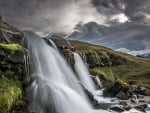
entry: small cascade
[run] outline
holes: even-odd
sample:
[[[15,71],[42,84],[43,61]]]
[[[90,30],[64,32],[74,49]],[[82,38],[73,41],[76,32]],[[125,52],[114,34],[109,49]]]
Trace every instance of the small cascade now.
[[[33,33],[27,32],[25,34],[27,38],[28,49],[31,51],[30,61],[32,65],[33,72],[37,75],[34,80],[28,92],[30,96],[32,101],[30,106],[30,110],[33,112],[40,113],[91,113],[93,112],[92,108],[87,99],[82,89],[82,88],[73,72],[66,62],[56,49],[53,48],[47,45],[45,41]]]
[[[102,89],[103,87],[102,83],[99,77],[97,76],[93,76],[93,78],[96,84],[96,86],[98,89]]]
[[[94,98],[99,104],[103,103],[107,103],[112,104],[118,103],[118,100],[116,98],[112,98],[104,97],[103,94],[103,90],[105,89],[100,89],[101,88],[103,87],[100,80],[98,76],[94,76],[95,82],[96,80],[96,85],[99,85],[99,87],[100,90],[96,90],[96,87],[90,76],[90,74],[88,70],[88,69],[80,56],[81,55],[79,55],[76,53],[74,53],[75,63],[75,70],[78,75],[80,80],[84,87],[92,93]]]
[[[55,48],[57,50],[59,49],[57,47],[53,40],[49,38],[48,40],[54,49]]]
[[[90,91],[92,91],[96,90],[96,88],[93,81],[92,82],[91,76],[88,70],[88,69],[80,56],[81,55],[79,55],[76,53],[74,53],[75,63],[75,70],[78,75],[80,80],[84,87]]]
[[[87,58],[85,54],[82,54],[83,61],[87,64]]]

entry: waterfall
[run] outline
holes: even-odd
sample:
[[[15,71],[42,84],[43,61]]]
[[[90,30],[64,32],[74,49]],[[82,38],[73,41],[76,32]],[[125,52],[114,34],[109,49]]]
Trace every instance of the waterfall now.
[[[74,74],[71,69],[63,58],[59,53],[58,51],[51,47],[47,45],[47,43],[36,35],[30,32],[26,32],[25,34],[27,38],[28,48],[31,51],[30,60],[33,71],[37,76],[35,78],[30,88],[29,89],[29,94],[31,97],[32,102],[31,103],[30,108],[33,112],[40,113],[92,113],[92,108],[87,99],[79,83],[79,82]]]
[[[49,38],[48,41],[51,43],[52,47],[56,49],[57,51],[58,49],[56,45],[53,41],[53,40]]]
[[[80,56],[76,53],[74,53],[75,63],[75,70],[78,75],[80,80],[84,87],[90,91],[92,91],[96,90],[94,83],[91,78],[90,76],[91,76],[88,70],[88,69]]]

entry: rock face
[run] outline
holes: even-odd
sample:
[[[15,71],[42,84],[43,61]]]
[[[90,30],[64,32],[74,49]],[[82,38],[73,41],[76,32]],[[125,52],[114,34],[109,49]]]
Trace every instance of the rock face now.
[[[62,55],[63,55],[66,60],[72,68],[73,70],[74,68],[74,62],[75,64],[73,52],[74,51],[73,47],[71,47],[69,42],[67,40],[60,36],[55,34],[56,35],[53,35],[49,37],[44,38],[48,43],[48,44],[52,46],[50,42],[49,43],[49,39],[53,41]]]
[[[90,68],[97,67],[103,67],[116,65],[120,65],[127,64],[127,60],[119,56],[114,55],[103,51],[100,51],[96,52],[91,50],[87,50],[85,51],[81,51],[80,53],[83,58],[87,64],[88,64]]]
[[[26,67],[25,69],[27,51],[26,50],[22,45],[24,41],[24,40],[23,36],[21,32],[15,28],[2,21],[2,19],[0,16],[0,113],[20,113],[18,112],[27,113],[21,111],[26,111],[25,109],[26,105],[26,101],[24,99],[25,90],[24,89],[24,84],[26,76]]]

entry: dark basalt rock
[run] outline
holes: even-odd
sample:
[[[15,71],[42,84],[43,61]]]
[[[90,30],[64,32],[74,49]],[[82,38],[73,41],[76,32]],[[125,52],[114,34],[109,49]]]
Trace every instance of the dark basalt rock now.
[[[114,85],[109,88],[104,90],[104,96],[109,97],[113,97],[117,95],[123,88],[121,84],[117,83],[114,84]]]
[[[55,34],[52,35],[47,37],[44,39],[48,39],[46,40],[50,39],[55,42],[56,46],[60,49],[71,49],[70,43],[62,36]]]
[[[129,99],[129,96],[125,93],[122,91],[120,91],[116,96],[118,99],[125,100]]]
[[[119,106],[115,106],[110,108],[111,110],[119,112],[119,113],[125,111],[123,108],[124,107]]]
[[[109,97],[117,97],[121,99],[125,100],[129,98],[128,96],[129,92],[129,88],[128,84],[124,82],[119,79],[117,79],[115,83],[111,86],[105,89],[104,92],[104,96]]]

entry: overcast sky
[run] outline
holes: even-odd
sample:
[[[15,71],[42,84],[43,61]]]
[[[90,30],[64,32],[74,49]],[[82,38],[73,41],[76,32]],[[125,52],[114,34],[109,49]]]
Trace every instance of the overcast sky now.
[[[127,21],[131,21],[138,22],[142,24],[149,24],[150,22],[150,0],[0,0],[0,13],[6,21],[15,26],[20,28],[21,29],[34,30],[32,31],[43,33],[43,34],[51,32],[61,32],[70,33],[76,25],[76,24],[81,23],[86,23],[92,21],[94,21],[100,24],[107,25],[107,26],[112,25],[115,23],[122,23]]]

